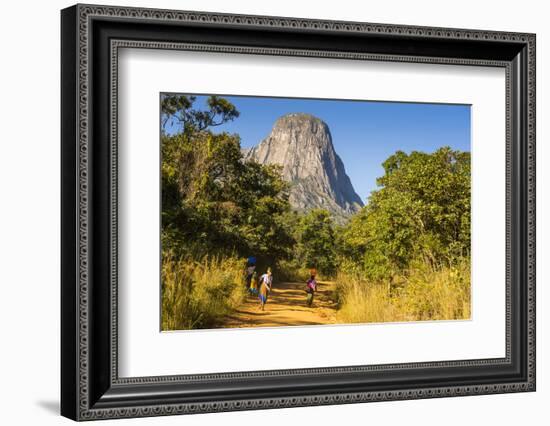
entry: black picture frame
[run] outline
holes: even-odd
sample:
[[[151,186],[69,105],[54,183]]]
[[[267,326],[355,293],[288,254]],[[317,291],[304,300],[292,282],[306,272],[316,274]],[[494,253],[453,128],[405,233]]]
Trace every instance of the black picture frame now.
[[[62,247],[61,308],[61,414],[75,420],[84,420],[240,410],[529,391],[535,391],[535,34],[270,17],[88,5],[76,5],[61,11],[61,95],[62,103],[61,134]],[[117,49],[124,46],[164,49],[176,49],[194,46],[199,50],[286,55],[451,64],[496,66],[506,68],[507,149],[506,274],[506,358],[466,360],[368,366],[329,366],[313,369],[260,371],[203,375],[119,378],[117,367],[117,218],[116,129]]]

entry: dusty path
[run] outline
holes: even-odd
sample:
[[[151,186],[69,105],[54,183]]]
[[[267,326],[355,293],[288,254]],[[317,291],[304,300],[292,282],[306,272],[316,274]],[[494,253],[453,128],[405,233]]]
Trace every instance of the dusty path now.
[[[274,285],[269,297],[264,311],[260,311],[257,297],[248,296],[245,302],[235,314],[227,318],[222,327],[240,328],[245,327],[267,327],[301,325],[312,325],[331,324],[335,323],[336,306],[332,297],[333,283],[327,282],[319,282],[318,287],[312,307],[306,305],[305,283],[289,282],[282,282]]]

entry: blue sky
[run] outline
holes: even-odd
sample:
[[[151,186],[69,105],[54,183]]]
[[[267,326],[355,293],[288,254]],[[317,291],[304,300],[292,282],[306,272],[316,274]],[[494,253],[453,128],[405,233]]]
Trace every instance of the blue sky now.
[[[216,132],[225,131],[240,134],[242,147],[252,147],[268,136],[277,118],[288,113],[298,112],[309,113],[325,121],[330,129],[335,150],[342,159],[347,173],[356,191],[365,203],[371,191],[376,189],[376,178],[383,174],[382,162],[399,149],[408,153],[414,150],[428,152],[432,152],[442,146],[449,146],[454,149],[470,152],[470,105],[460,105],[361,101],[233,96],[223,96],[235,105],[240,114],[236,120],[211,129]],[[204,108],[207,96],[197,96],[195,108]]]

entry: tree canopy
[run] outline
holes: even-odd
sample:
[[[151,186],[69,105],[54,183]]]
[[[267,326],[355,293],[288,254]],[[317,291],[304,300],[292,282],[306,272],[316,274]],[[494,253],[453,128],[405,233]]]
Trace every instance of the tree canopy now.
[[[354,216],[343,230],[340,240],[343,252],[360,265],[367,275],[373,279],[391,278],[392,273],[404,271],[415,260],[419,259],[433,266],[451,264],[456,258],[470,256],[470,153],[455,151],[443,146],[432,154],[414,151],[410,154],[398,151],[383,163],[385,174],[377,180],[380,189],[373,191],[366,206]]]
[[[297,256],[303,266],[309,268],[316,268],[320,270],[325,274],[330,275],[334,273],[336,269],[336,248],[333,221],[330,214],[327,210],[319,209],[314,209],[302,216],[298,225],[297,236],[299,243],[297,249]]]
[[[213,133],[209,128],[237,118],[239,114],[235,107],[225,99],[213,95],[207,99],[208,110],[194,109],[195,97],[168,95],[161,100],[163,125],[174,118],[182,125],[172,134],[162,133],[162,233],[163,247],[178,252],[214,253],[219,252],[234,252],[243,256],[254,255],[274,258],[287,256],[293,240],[279,217],[290,210],[288,199],[288,184],[281,179],[279,167],[243,161],[239,136],[226,133]]]
[[[196,98],[195,96],[177,95],[168,94],[161,97],[161,117],[163,129],[168,124],[187,130],[204,130],[210,127],[217,126],[229,121],[233,120],[239,116],[239,113],[233,104],[226,99],[218,96],[212,96],[208,97],[207,102],[208,110],[202,110],[193,108]]]

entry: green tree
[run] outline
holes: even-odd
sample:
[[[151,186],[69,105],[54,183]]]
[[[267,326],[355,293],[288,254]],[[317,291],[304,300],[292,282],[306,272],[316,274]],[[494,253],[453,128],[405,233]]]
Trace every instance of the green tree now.
[[[177,127],[172,123],[171,132],[162,131],[162,247],[180,254],[189,253],[199,256],[209,253],[236,253],[244,256],[252,254],[257,256],[274,258],[289,256],[293,241],[280,217],[291,209],[288,200],[288,185],[282,180],[279,166],[264,166],[257,163],[243,161],[238,135],[213,132],[210,128],[236,118],[239,114],[233,105],[224,98],[213,96],[207,100],[208,109],[203,111],[193,107],[194,97],[167,95],[161,101],[163,128],[173,119],[178,123]]]
[[[414,151],[410,154],[398,151],[383,163],[385,174],[377,180],[380,189],[373,191],[366,206],[350,222],[343,230],[340,240],[344,254],[359,264],[371,279],[391,279],[393,274],[401,273],[410,266],[413,260],[419,259],[435,267],[453,263],[457,258],[469,256],[470,246],[470,153],[454,151],[447,147],[443,147],[431,154]]]
[[[210,96],[207,100],[208,110],[201,110],[193,108],[196,97],[192,96],[167,94],[162,96],[161,101],[161,118],[163,131],[169,123],[177,129],[185,131],[194,130],[200,131],[205,129],[223,124],[238,117],[239,113],[233,104],[226,99],[218,96]]]
[[[297,256],[305,267],[311,268],[312,267],[316,268],[326,275],[331,275],[335,273],[336,269],[336,255],[335,246],[334,225],[330,213],[322,209],[315,209],[302,216],[298,226],[297,234],[299,243],[297,247]]]

